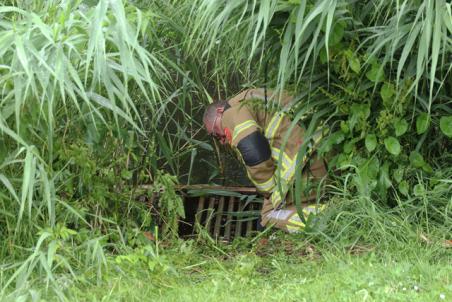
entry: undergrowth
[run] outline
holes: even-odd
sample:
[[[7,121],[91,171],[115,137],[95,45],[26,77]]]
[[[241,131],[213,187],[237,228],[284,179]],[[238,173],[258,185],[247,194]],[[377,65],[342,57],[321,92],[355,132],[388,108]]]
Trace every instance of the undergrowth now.
[[[388,1],[350,1],[346,0],[292,1],[273,0],[257,1],[124,1],[90,1],[74,0],[29,1],[11,0],[0,6],[0,238],[0,300],[33,300],[109,299],[109,286],[118,299],[126,299],[136,283],[145,288],[146,280],[156,285],[143,292],[154,298],[190,294],[189,288],[198,288],[202,298],[209,295],[210,283],[204,287],[200,282],[208,278],[219,291],[218,299],[227,296],[227,284],[239,292],[250,285],[250,296],[267,286],[265,270],[271,270],[270,277],[288,281],[278,287],[282,293],[270,298],[317,299],[315,287],[312,296],[296,284],[319,281],[318,286],[328,283],[327,276],[352,292],[343,300],[370,297],[377,300],[389,292],[396,299],[432,299],[450,288],[450,274],[444,269],[450,261],[452,193],[451,146],[452,129],[451,86],[452,5],[444,0]],[[202,231],[195,241],[182,242],[172,238],[177,232],[177,219],[183,215],[181,200],[174,192],[179,182],[189,183],[229,181],[219,156],[221,148],[203,134],[199,113],[211,100],[224,99],[244,88],[266,85],[279,91],[285,89],[295,96],[295,102],[285,111],[311,135],[320,126],[326,136],[318,150],[328,161],[331,176],[328,185],[328,211],[306,233],[285,239],[268,240],[269,231],[224,247]],[[366,253],[342,278],[328,265],[348,262],[350,253]],[[158,220],[149,209],[154,207],[152,195],[163,192]],[[299,246],[302,253],[288,256],[279,251],[285,244]],[[363,265],[377,265],[376,281],[368,280]],[[295,186],[297,203],[304,187],[299,166]],[[273,251],[260,255],[262,241],[275,242]],[[417,284],[421,289],[406,296],[399,289]],[[388,289],[384,269],[400,258],[391,271]],[[402,272],[412,269],[409,281],[403,281]],[[433,281],[420,286],[424,274]],[[377,290],[361,285],[378,282]],[[183,281],[194,274],[196,283]],[[353,275],[365,276],[353,284]],[[118,285],[128,279],[122,292]],[[334,289],[326,295],[341,295]],[[300,263],[309,258],[313,263]]]

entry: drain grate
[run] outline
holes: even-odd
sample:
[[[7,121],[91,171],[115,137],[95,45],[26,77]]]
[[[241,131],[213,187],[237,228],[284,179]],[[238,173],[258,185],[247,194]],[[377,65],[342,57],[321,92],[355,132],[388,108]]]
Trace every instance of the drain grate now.
[[[186,218],[180,221],[179,228],[179,234],[182,236],[190,236],[196,234],[196,229],[195,225],[198,223],[205,228],[208,233],[216,239],[229,241],[236,237],[242,236],[246,236],[257,230],[259,218],[259,214],[262,206],[262,202],[257,196],[256,189],[245,187],[221,187],[192,186],[188,187],[182,187],[180,191],[183,197]]]

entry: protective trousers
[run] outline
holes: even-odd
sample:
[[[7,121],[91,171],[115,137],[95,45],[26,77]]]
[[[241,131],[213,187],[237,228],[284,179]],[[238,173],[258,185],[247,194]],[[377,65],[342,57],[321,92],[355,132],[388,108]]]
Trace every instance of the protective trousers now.
[[[293,198],[287,196],[285,201],[276,207],[274,206],[269,198],[265,198],[261,214],[261,225],[266,226],[273,226],[291,233],[303,231],[306,225],[304,221],[308,219],[309,215],[315,215],[324,209],[324,205],[318,205],[315,203],[318,192],[314,189],[307,192],[301,199],[302,203],[304,219],[301,219],[294,204]],[[304,172],[302,177],[303,181],[313,184],[313,187],[317,187],[320,181],[323,181],[320,185],[321,189],[324,185],[324,178],[328,174],[323,160],[317,158],[309,167],[308,171]]]

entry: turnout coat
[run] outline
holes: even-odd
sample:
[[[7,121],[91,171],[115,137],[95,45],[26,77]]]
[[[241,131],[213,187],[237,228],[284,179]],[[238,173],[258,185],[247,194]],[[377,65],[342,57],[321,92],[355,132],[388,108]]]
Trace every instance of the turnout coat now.
[[[280,95],[276,95],[273,91],[267,91],[267,103],[265,99],[265,89],[249,89],[242,92],[228,100],[223,114],[222,125],[228,142],[240,157],[246,167],[248,176],[259,191],[267,197],[264,205],[262,221],[264,225],[268,222],[265,212],[272,214],[274,210],[279,210],[285,205],[286,197],[293,181],[296,165],[304,165],[310,160],[311,151],[297,158],[299,149],[304,140],[304,129],[296,123],[292,123],[287,113],[293,101],[293,97],[284,92]],[[316,178],[320,178],[327,174],[322,159],[313,159],[304,174],[306,179],[310,176]],[[308,150],[313,151],[321,138],[320,129],[308,143]],[[285,228],[290,217],[286,217],[280,227]]]

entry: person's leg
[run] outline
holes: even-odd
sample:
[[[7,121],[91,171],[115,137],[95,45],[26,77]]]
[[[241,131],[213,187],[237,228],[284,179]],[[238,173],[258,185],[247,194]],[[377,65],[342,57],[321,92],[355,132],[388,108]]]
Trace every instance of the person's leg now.
[[[323,209],[324,205],[310,204],[303,203],[303,210],[304,222],[299,216],[295,205],[290,205],[284,208],[280,209],[272,209],[270,200],[268,203],[270,203],[270,207],[264,203],[264,207],[261,213],[261,224],[264,226],[274,226],[279,229],[281,229],[290,233],[303,231],[305,227],[305,222],[311,214],[314,215],[318,214]]]
[[[261,226],[274,226],[280,229],[287,230],[286,226],[288,219],[296,213],[296,209],[275,209],[272,204],[270,199],[266,198],[265,197],[263,207],[261,213]]]
[[[310,214],[316,214],[324,209],[324,205],[319,205],[315,203],[317,195],[317,186],[319,182],[327,173],[323,160],[319,159],[315,159],[310,163],[309,168],[303,175],[303,181],[305,185],[304,195],[301,200],[302,204],[304,220],[299,217],[297,210],[293,202],[293,197],[289,194],[286,198],[286,205],[274,209],[270,199],[265,198],[261,214],[261,225],[263,226],[272,225],[280,229],[290,232],[297,232],[302,231],[305,227],[305,222]]]

